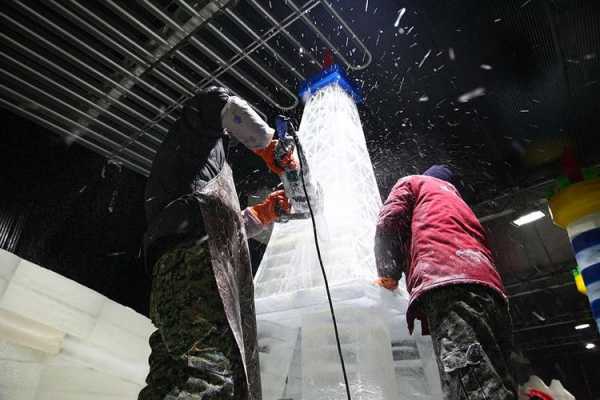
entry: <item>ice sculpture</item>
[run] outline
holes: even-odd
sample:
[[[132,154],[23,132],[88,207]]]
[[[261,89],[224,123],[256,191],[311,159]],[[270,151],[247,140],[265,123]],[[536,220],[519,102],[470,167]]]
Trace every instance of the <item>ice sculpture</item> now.
[[[147,337],[155,329],[149,319],[79,284],[0,249],[0,398],[8,400],[32,400],[59,399],[68,400],[135,399],[144,382],[148,369],[147,361],[150,351]]]
[[[354,400],[397,399],[442,399],[439,378],[430,340],[419,336],[409,336],[404,317],[407,304],[406,291],[402,288],[393,293],[370,284],[376,276],[373,242],[376,219],[381,202],[356,105],[342,82],[331,82],[312,93],[307,101],[298,134],[313,178],[322,188],[323,211],[317,218],[318,234],[325,267],[331,288],[352,395]],[[275,226],[255,279],[255,289],[263,394],[264,400],[294,399],[329,400],[346,398],[321,271],[318,263],[310,220],[295,220]]]

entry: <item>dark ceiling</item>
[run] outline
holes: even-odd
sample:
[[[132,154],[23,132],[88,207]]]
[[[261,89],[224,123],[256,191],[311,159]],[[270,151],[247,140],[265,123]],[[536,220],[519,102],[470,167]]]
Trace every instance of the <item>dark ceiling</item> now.
[[[519,187],[526,187],[558,174],[557,161],[566,143],[574,146],[581,160],[591,164],[600,160],[596,127],[600,124],[600,104],[597,93],[600,83],[600,2],[591,0],[453,1],[424,0],[394,1],[378,0],[338,1],[334,5],[372,52],[373,62],[366,70],[352,73],[366,96],[366,103],[361,109],[368,144],[382,194],[386,193],[398,177],[421,171],[433,163],[448,163],[463,175],[465,194],[473,203],[498,196]],[[311,17],[324,28],[329,20],[316,12]],[[459,98],[468,93],[486,93],[462,103]],[[395,23],[402,7],[406,9],[396,28]],[[356,47],[351,45],[345,50],[352,55]]]

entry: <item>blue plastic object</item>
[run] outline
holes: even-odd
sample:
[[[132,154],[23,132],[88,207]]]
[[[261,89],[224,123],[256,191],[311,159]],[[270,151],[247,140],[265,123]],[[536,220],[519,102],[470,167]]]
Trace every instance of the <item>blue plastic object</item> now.
[[[305,102],[309,99],[311,95],[315,93],[319,90],[331,84],[338,84],[354,99],[355,103],[360,104],[364,101],[361,93],[355,86],[344,71],[338,64],[335,64],[324,70],[302,83],[299,90],[299,95],[303,102]]]
[[[278,140],[282,140],[286,138],[287,134],[287,127],[288,122],[283,116],[279,115],[275,118],[275,126],[276,130],[275,135]]]

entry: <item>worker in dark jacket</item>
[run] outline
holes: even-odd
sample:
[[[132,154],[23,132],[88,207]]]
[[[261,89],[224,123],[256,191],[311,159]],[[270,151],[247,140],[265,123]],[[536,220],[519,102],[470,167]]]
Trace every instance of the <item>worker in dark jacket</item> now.
[[[163,142],[155,158],[146,190],[146,209],[148,228],[145,237],[145,255],[153,276],[149,316],[158,329],[150,338],[151,349],[150,368],[146,386],[139,395],[139,400],[178,399],[260,399],[260,382],[251,267],[246,238],[256,235],[283,213],[289,211],[289,204],[282,190],[271,194],[264,202],[241,211],[225,152],[224,141],[229,134],[263,158],[273,172],[282,173],[281,167],[273,160],[276,143],[272,138],[274,132],[243,99],[231,95],[225,88],[211,87],[201,92],[185,104],[182,115]],[[287,164],[296,165],[295,156],[291,154],[285,158]]]
[[[510,372],[509,361],[512,340],[511,323],[507,300],[501,279],[495,268],[491,252],[488,247],[484,229],[451,182],[453,175],[447,166],[440,165],[432,167],[421,175],[410,176],[400,179],[393,188],[380,213],[376,231],[375,248],[379,279],[375,283],[391,290],[397,288],[399,280],[404,273],[410,298],[407,314],[408,327],[412,334],[415,319],[421,319],[423,334],[431,334],[446,400],[467,399],[516,399],[516,388]]]

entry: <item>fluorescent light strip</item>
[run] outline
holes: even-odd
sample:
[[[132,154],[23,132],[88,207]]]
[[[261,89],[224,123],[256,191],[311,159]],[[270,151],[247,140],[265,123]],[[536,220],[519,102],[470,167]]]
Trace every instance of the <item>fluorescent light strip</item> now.
[[[586,323],[582,324],[580,324],[575,326],[574,329],[577,330],[581,330],[586,329],[590,327],[590,324]]]
[[[524,215],[520,217],[513,221],[514,225],[521,226],[530,223],[545,217],[545,214],[541,211],[537,210],[530,213]]]

